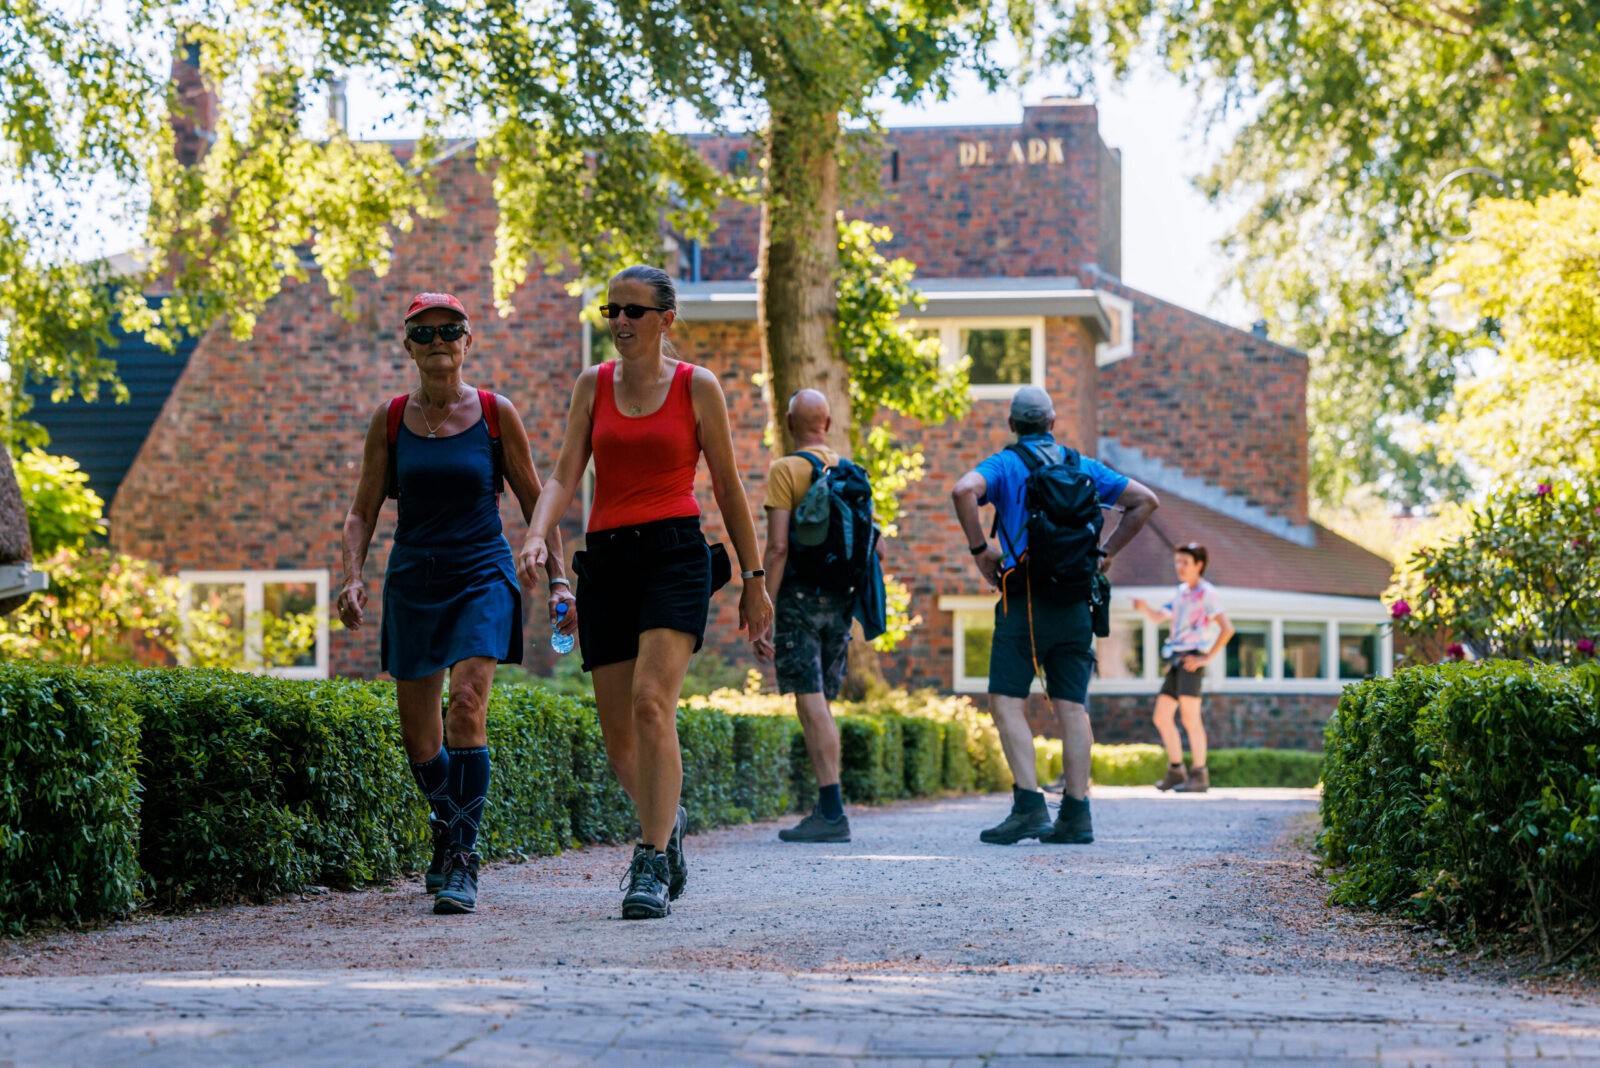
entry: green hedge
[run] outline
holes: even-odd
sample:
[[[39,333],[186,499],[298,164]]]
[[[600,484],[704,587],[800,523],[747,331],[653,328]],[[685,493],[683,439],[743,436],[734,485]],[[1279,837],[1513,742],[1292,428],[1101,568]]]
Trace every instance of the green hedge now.
[[[133,688],[118,677],[61,667],[0,663],[0,782],[0,932],[15,933],[37,922],[76,922],[126,913],[139,902],[137,756],[139,735]]]
[[[0,794],[0,927],[14,932],[41,922],[80,922],[124,914],[146,898],[165,906],[265,898],[313,885],[350,886],[415,870],[427,857],[426,811],[403,757],[392,685],[345,680],[291,681],[210,670],[86,670],[15,663],[0,666],[0,749],[9,769]],[[553,853],[577,843],[624,840],[638,833],[631,806],[610,770],[592,700],[561,696],[537,685],[501,683],[492,690],[488,728],[495,778],[478,843],[485,858]],[[679,711],[686,803],[694,828],[772,817],[812,802],[816,789],[799,726],[784,702],[753,698],[718,708],[699,700]],[[958,700],[910,696],[840,715],[845,797],[856,803],[1003,786],[1004,765],[992,727]]]
[[[1431,921],[1471,928],[1525,928],[1543,933],[1547,953],[1557,932],[1600,914],[1600,667],[1564,668],[1503,661],[1417,668],[1349,688],[1327,732],[1327,766],[1320,845],[1335,874],[1335,899],[1377,907],[1400,906]]]
[[[1296,750],[1250,749],[1211,749],[1207,759],[1211,785],[1218,787],[1315,787],[1320,779],[1323,760],[1322,754]],[[1166,764],[1165,751],[1160,745],[1142,744],[1094,745],[1091,755],[1091,781],[1096,784],[1110,786],[1149,786],[1162,779]],[[1061,742],[1054,739],[1036,739],[1036,770],[1041,782],[1053,781],[1062,771]]]

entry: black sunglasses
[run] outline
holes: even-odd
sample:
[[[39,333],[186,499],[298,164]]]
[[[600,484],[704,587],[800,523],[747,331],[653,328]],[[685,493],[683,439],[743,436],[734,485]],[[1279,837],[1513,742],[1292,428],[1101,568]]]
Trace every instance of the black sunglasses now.
[[[645,313],[650,311],[661,312],[668,310],[662,307],[629,304],[621,305],[608,303],[600,306],[599,311],[605,318],[613,320],[623,315],[632,320],[641,319]]]
[[[469,332],[468,324],[460,322],[453,322],[435,326],[407,326],[406,337],[415,344],[423,345],[432,343],[436,335],[445,342],[454,342]]]

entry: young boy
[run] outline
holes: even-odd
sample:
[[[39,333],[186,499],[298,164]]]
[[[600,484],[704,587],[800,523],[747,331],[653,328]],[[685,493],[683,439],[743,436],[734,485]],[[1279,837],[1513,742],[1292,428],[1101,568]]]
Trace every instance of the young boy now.
[[[1137,597],[1132,605],[1156,623],[1170,622],[1170,635],[1161,652],[1169,667],[1152,716],[1167,754],[1168,768],[1157,789],[1199,793],[1208,791],[1207,740],[1201,717],[1202,681],[1206,664],[1225,647],[1235,630],[1219,606],[1215,588],[1203,578],[1209,559],[1205,547],[1192,542],[1175,548],[1172,558],[1179,583],[1171,601],[1158,610]],[[1181,714],[1183,728],[1189,739],[1193,762],[1187,772],[1182,761],[1183,751],[1174,718],[1175,710]]]

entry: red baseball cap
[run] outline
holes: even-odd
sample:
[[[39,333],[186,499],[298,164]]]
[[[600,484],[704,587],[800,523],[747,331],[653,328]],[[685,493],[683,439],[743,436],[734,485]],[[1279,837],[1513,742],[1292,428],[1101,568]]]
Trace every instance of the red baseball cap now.
[[[425,310],[436,308],[443,308],[457,313],[464,321],[469,319],[468,313],[461,302],[453,295],[446,293],[423,292],[415,295],[404,317],[406,323]]]

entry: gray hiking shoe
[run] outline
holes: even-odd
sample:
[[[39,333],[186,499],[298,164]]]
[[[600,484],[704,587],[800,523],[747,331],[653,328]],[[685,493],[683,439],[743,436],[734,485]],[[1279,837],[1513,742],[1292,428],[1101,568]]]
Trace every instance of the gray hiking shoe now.
[[[1056,844],[1088,844],[1094,842],[1089,800],[1063,795],[1058,815],[1052,827],[1038,837],[1041,842]]]
[[[669,900],[676,900],[680,897],[686,885],[688,872],[683,847],[683,840],[687,827],[687,811],[682,805],[677,807],[674,827],[667,844],[666,853],[670,875],[669,882]]]
[[[782,829],[778,833],[779,839],[786,842],[847,843],[851,841],[849,821],[847,815],[842,814],[837,820],[830,820],[821,815],[820,811],[814,808],[796,827]]]
[[[1174,787],[1174,792],[1185,793],[1203,793],[1209,791],[1209,773],[1207,767],[1194,768],[1189,771],[1187,781],[1180,785]]]
[[[1009,815],[999,824],[980,832],[980,841],[990,844],[1013,844],[1026,838],[1038,838],[1053,828],[1047,805],[1040,803],[1039,807],[1020,810],[1014,807]]]
[[[629,868],[622,881],[626,891],[622,907],[623,919],[661,918],[670,914],[669,892],[670,874],[665,854],[656,854],[644,846],[636,846]]]
[[[433,910],[435,914],[469,914],[475,911],[479,857],[475,852],[456,849],[448,855],[443,887],[436,893]]]
[[[1176,787],[1181,790],[1183,785],[1188,779],[1188,775],[1183,765],[1169,765],[1162,780],[1155,784],[1157,789],[1163,791],[1171,790]]]

